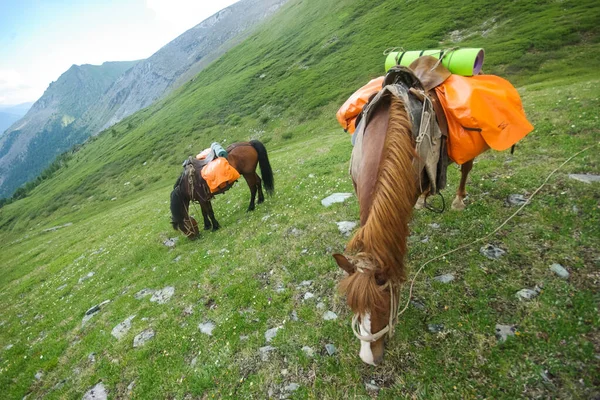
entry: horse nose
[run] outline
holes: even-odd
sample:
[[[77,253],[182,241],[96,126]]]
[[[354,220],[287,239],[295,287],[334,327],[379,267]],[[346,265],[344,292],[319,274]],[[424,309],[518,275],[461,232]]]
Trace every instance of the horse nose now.
[[[375,366],[379,365],[383,360],[384,356],[383,357],[383,352],[380,356],[376,357],[375,357],[373,361]]]

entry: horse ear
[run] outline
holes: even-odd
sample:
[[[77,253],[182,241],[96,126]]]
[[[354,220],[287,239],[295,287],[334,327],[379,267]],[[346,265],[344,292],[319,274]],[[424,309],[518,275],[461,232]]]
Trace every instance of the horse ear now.
[[[352,275],[356,271],[355,267],[344,255],[340,254],[332,254],[335,259],[339,267],[345,271],[350,275]]]

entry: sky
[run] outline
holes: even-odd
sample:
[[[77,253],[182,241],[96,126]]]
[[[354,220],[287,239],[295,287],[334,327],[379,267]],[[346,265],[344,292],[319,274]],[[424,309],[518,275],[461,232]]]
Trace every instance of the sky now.
[[[218,11],[236,2],[236,0],[37,0],[0,0],[0,106],[36,101],[41,96],[47,87],[72,65],[90,64],[99,65],[106,61],[126,61],[147,58],[173,39]]]

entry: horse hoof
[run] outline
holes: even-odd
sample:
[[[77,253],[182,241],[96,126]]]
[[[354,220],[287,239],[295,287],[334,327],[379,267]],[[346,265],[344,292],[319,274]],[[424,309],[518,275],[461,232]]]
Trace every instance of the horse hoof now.
[[[249,207],[247,210],[247,212],[250,212],[255,210],[255,208],[253,207]]]
[[[212,229],[213,232],[217,231],[220,227],[221,226],[214,226]]]
[[[212,228],[213,227],[209,225],[205,225],[204,228],[205,231],[211,230]]]
[[[457,197],[453,202],[451,208],[452,210],[457,211],[463,211],[466,207],[464,203],[461,199]]]

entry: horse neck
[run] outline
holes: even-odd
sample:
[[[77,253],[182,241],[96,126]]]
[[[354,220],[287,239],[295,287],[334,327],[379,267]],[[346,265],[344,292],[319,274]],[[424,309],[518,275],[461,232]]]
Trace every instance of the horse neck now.
[[[389,112],[389,119],[384,148],[380,164],[371,206],[367,219],[348,244],[348,250],[354,253],[364,252],[376,263],[375,267],[382,276],[395,282],[405,281],[405,274],[404,257],[407,251],[407,238],[409,234],[408,224],[412,215],[412,210],[417,198],[416,183],[416,176],[412,163],[415,156],[410,120],[403,103],[393,95]]]

